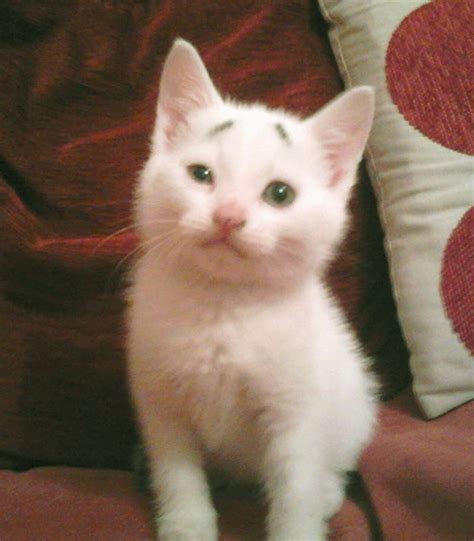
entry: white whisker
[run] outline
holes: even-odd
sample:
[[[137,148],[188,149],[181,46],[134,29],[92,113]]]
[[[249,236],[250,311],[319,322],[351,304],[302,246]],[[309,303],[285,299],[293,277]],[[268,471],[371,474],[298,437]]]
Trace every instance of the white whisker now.
[[[99,237],[98,242],[93,248],[90,255],[93,256],[106,244],[116,237],[126,232],[130,231],[134,231],[137,227],[133,224],[131,224],[115,231],[109,235],[105,237]],[[157,219],[146,222],[145,225],[155,225],[159,224],[166,225],[166,224],[175,223],[175,220],[169,219]]]
[[[102,247],[108,242],[117,236],[125,232],[130,231],[135,229],[135,225],[132,224],[125,227],[121,228],[109,235],[103,238],[101,237],[99,242],[95,245],[90,255],[93,256],[97,253],[98,250]]]
[[[104,297],[107,297],[111,285],[123,266],[137,254],[141,252],[149,246],[151,245],[153,249],[158,248],[160,244],[164,244],[168,238],[172,236],[173,230],[169,230],[164,233],[146,241],[140,243],[131,250],[123,257],[118,261],[109,274],[104,287]],[[128,227],[123,229],[129,229]]]

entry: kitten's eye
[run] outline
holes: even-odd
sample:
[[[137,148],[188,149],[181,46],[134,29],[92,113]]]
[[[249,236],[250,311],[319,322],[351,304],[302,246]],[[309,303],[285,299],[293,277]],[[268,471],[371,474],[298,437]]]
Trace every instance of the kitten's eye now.
[[[293,202],[296,196],[296,192],[292,187],[285,183],[281,181],[273,181],[266,187],[262,195],[263,200],[267,203],[273,206],[279,207],[283,207],[288,206]]]
[[[189,166],[188,166],[187,170],[191,177],[197,182],[205,184],[212,184],[213,182],[212,172],[207,166],[200,164],[194,164]]]

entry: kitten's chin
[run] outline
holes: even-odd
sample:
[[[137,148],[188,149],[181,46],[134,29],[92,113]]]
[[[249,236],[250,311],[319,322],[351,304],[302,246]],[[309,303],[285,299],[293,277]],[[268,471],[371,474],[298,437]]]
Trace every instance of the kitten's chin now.
[[[239,259],[248,259],[249,255],[246,250],[239,246],[231,240],[226,238],[212,238],[212,239],[204,241],[200,244],[200,248],[205,251],[209,252],[208,257],[219,257],[220,253],[228,254],[232,255]]]
[[[189,255],[188,261],[199,272],[208,279],[236,283],[240,283],[250,281],[254,281],[256,277],[256,270],[251,257],[244,249],[231,241],[213,239],[201,242]]]
[[[181,267],[186,274],[190,274],[196,278],[200,276],[206,282],[220,282],[235,286],[246,285],[268,288],[294,286],[302,279],[301,269],[293,268],[283,261],[279,264],[265,255],[253,253],[250,249],[247,250],[239,245],[220,241],[207,241],[186,254],[181,262]]]

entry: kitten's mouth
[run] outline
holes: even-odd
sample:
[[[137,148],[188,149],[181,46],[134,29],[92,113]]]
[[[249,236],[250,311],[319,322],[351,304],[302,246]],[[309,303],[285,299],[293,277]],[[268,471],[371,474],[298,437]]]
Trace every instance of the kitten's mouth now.
[[[233,253],[241,258],[246,258],[246,254],[239,248],[235,246],[235,245],[229,237],[224,236],[222,237],[218,237],[212,238],[203,242],[201,246],[205,248],[221,247]]]

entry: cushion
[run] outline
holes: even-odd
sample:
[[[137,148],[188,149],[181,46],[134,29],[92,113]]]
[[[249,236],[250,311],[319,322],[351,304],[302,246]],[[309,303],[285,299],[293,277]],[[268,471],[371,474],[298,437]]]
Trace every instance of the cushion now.
[[[399,316],[409,350],[416,396],[427,416],[434,417],[474,398],[474,283],[472,276],[474,261],[473,227],[474,137],[474,106],[472,100],[474,81],[473,19],[474,5],[470,0],[436,0],[430,3],[420,0],[408,0],[403,2],[335,0],[320,0],[320,5],[330,25],[330,40],[342,75],[347,85],[370,84],[376,88],[377,97],[375,122],[368,146],[370,173],[378,202]]]
[[[474,501],[472,457],[474,453],[474,437],[473,430],[474,402],[467,403],[434,420],[426,421],[415,400],[411,391],[407,390],[382,408],[378,430],[372,443],[363,455],[360,466],[361,474],[371,497],[381,527],[383,540],[457,541],[474,539],[474,522],[472,512]]]
[[[29,541],[38,539],[52,541],[81,541],[85,540],[116,541],[153,541],[153,523],[150,502],[136,492],[130,473],[116,470],[100,470],[87,468],[39,467],[20,473],[0,470],[0,500],[2,504],[2,519],[0,523],[0,538],[4,541]],[[222,541],[260,541],[264,536],[265,506],[263,500],[237,489],[219,490],[215,495],[215,502],[218,513]],[[340,511],[331,522],[331,541],[353,541],[372,538],[368,504],[360,487],[354,487],[350,498],[345,501]]]

